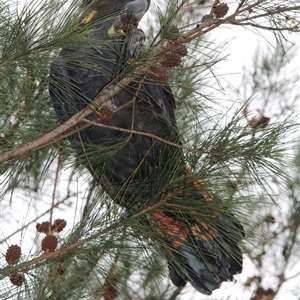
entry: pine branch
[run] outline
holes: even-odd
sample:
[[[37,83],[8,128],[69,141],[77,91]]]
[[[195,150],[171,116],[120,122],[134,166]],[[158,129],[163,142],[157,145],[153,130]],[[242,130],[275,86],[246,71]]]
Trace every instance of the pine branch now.
[[[0,162],[4,162],[43,148],[55,143],[62,139],[57,137],[72,127],[79,123],[85,118],[94,112],[94,107],[99,107],[109,99],[108,95],[102,95],[101,90],[88,107],[79,112],[66,122],[48,133],[32,142],[20,147],[20,148],[9,151],[0,155]],[[245,11],[249,11],[255,8],[259,9],[260,5],[268,1],[261,0],[254,3],[243,8],[240,7],[238,10],[231,15],[223,19],[219,19],[215,18],[197,25],[195,28],[188,31],[171,46],[171,50],[176,48],[177,44],[182,44],[189,43],[194,40],[218,27],[223,24],[245,25],[243,22],[257,18],[268,16],[268,13],[264,14],[259,14],[250,18],[248,17],[237,19],[235,17],[242,15]],[[157,58],[161,57],[166,51],[170,51],[170,47],[163,46],[159,49],[154,57],[150,61],[148,67],[137,68],[133,71],[133,75],[137,74],[138,75],[148,73],[150,72],[150,68],[157,63]],[[128,85],[134,80],[134,76],[132,76],[123,78],[119,83],[117,78],[110,84],[114,85],[110,95],[114,96],[119,93],[122,89]],[[296,7],[280,8],[270,11],[270,15],[276,15],[288,11],[296,10],[300,9],[300,6],[294,6]],[[293,28],[288,27],[280,28],[276,27],[268,27],[267,30],[280,30],[278,31],[286,30],[293,31]],[[16,60],[15,58],[4,62],[3,61],[2,66],[9,64]],[[249,25],[263,28],[264,26],[252,23],[248,23]],[[47,50],[48,48],[37,49],[38,53]],[[34,49],[31,53],[32,54],[36,53]]]

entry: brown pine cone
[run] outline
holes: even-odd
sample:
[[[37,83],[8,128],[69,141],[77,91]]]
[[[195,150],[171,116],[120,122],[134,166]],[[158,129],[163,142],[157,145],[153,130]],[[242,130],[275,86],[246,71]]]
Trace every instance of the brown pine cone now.
[[[106,107],[101,107],[98,112],[98,115],[100,119],[101,120],[105,122],[110,123],[112,120],[113,116],[113,112],[110,108]]]
[[[46,252],[53,252],[56,248],[58,244],[57,236],[49,235],[45,237],[42,242],[42,250],[44,250]]]
[[[181,59],[180,55],[178,55],[175,51],[171,53],[164,54],[164,59],[161,63],[162,66],[168,69],[171,68],[173,68],[179,66],[181,63]]]
[[[213,9],[212,11],[214,15],[218,18],[220,18],[224,17],[227,13],[229,9],[228,5],[224,3],[219,3],[221,4],[216,5]]]
[[[186,56],[188,52],[186,46],[178,39],[177,41],[173,42],[168,42],[166,48],[169,49],[168,51],[168,55],[170,53],[174,53],[179,56],[182,57]]]
[[[157,66],[152,68],[152,79],[156,81],[165,82],[167,82],[169,79],[168,71],[160,65]]]
[[[7,263],[10,264],[16,261],[20,258],[21,254],[21,248],[17,245],[11,245],[8,249],[5,256],[6,258]]]
[[[9,275],[9,278],[10,280],[13,285],[20,286],[25,280],[24,276],[22,274],[18,273],[13,273]]]
[[[54,221],[52,227],[52,231],[59,232],[61,232],[66,226],[66,221],[63,219],[58,219]]]
[[[51,222],[42,222],[42,224],[38,223],[36,226],[37,231],[43,233],[48,234],[50,233],[52,228],[50,227],[52,227],[50,223]]]

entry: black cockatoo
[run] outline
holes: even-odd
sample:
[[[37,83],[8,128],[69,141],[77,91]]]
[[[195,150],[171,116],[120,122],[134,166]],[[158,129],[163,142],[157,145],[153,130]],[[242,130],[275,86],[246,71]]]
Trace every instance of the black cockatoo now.
[[[149,212],[150,216],[147,224],[151,227],[151,231],[159,233],[161,240],[159,244],[166,249],[166,257],[168,261],[170,278],[176,286],[184,286],[187,281],[198,291],[208,295],[224,281],[233,281],[233,275],[242,272],[242,256],[238,244],[243,237],[243,228],[230,211],[209,209],[214,204],[213,196],[206,190],[201,187],[201,180],[190,180],[193,176],[184,163],[182,150],[175,145],[181,144],[174,114],[175,102],[171,89],[167,84],[158,81],[148,73],[136,75],[132,71],[132,64],[145,38],[144,33],[136,27],[148,8],[151,0],[96,0],[89,5],[79,19],[79,28],[89,27],[89,33],[95,44],[69,46],[62,49],[58,58],[52,63],[49,80],[49,91],[55,109],[61,121],[65,121],[84,108],[98,95],[108,95],[109,99],[86,122],[86,127],[69,137],[71,144],[77,151],[83,163],[104,187],[115,201],[129,210],[132,206],[142,207],[143,202],[148,205],[164,200],[168,207],[176,204],[176,210],[158,208]],[[126,76],[135,77],[127,86],[123,86],[121,91],[112,96],[111,90]],[[196,207],[181,211],[178,207],[187,205],[191,199]],[[106,158],[99,161],[98,151],[109,151]],[[169,189],[170,182],[181,182]],[[175,180],[178,178],[186,178],[186,182]]]

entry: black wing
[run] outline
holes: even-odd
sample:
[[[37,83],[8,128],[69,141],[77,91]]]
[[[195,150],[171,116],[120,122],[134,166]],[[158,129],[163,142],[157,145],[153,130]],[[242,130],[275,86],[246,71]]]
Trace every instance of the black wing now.
[[[126,189],[128,193],[147,178],[157,176],[165,167],[165,162],[169,161],[171,155],[181,155],[179,150],[175,151],[173,147],[157,140],[156,137],[173,142],[177,141],[177,130],[174,113],[174,98],[169,87],[155,83],[152,79],[145,76],[132,82],[119,93],[113,97],[113,102],[116,108],[123,106],[127,103],[132,103],[115,113],[109,123],[99,121],[99,126],[91,126],[87,129],[80,132],[80,138],[74,135],[71,140],[78,143],[77,149],[82,154],[88,152],[89,146],[115,147],[115,154],[105,162],[97,162],[97,158],[90,157],[86,165],[97,171],[97,176],[101,176],[100,171],[101,169],[111,184],[121,187],[130,179],[130,190]],[[128,59],[128,40],[124,39],[122,43],[109,42],[99,49],[78,47],[66,48],[62,50],[57,61],[53,63],[50,73],[50,94],[54,107],[61,119],[65,121],[81,110],[101,91],[108,92],[115,79],[120,80]],[[131,129],[142,134],[130,133]],[[101,124],[107,125],[102,128]],[[94,114],[94,119],[98,118]]]

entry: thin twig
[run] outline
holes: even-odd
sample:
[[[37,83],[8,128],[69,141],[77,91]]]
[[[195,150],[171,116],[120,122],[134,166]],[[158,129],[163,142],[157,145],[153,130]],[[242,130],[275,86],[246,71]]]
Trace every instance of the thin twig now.
[[[50,224],[52,223],[53,213],[53,211],[55,207],[55,200],[57,184],[58,183],[59,171],[61,167],[62,161],[62,153],[60,152],[59,151],[57,161],[57,165],[55,173],[54,183],[53,187],[52,200],[50,211],[50,216],[49,220]]]

